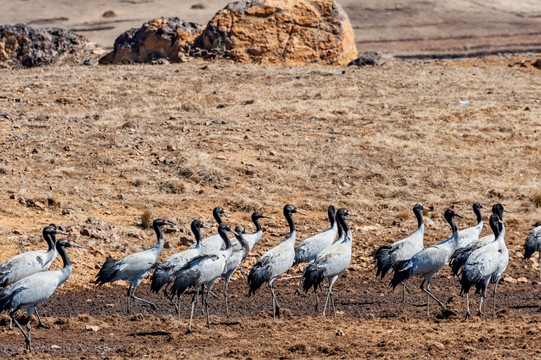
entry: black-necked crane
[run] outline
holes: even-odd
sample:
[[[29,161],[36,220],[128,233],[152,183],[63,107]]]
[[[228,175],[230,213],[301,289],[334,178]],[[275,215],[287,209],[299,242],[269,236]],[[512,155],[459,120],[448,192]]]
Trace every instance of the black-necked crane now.
[[[473,242],[478,240],[483,228],[483,220],[481,212],[481,209],[484,208],[482,204],[478,202],[475,202],[472,207],[477,220],[477,222],[475,226],[461,230],[459,230],[459,239],[458,246],[456,252],[468,246]]]
[[[337,211],[336,218],[344,232],[344,235],[328,248],[322,250],[317,256],[314,262],[308,264],[305,271],[303,288],[306,293],[311,287],[316,293],[317,288],[326,277],[330,281],[323,312],[323,316],[325,316],[327,305],[330,300],[334,315],[336,317],[333,294],[333,285],[337,279],[349,266],[351,260],[352,244],[352,234],[345,220],[345,216],[349,215],[346,208],[341,208]]]
[[[231,230],[227,223],[223,222],[218,226],[218,233],[225,245],[225,249],[201,254],[193,258],[181,269],[176,272],[173,276],[175,280],[171,286],[170,291],[172,296],[177,295],[179,298],[188,288],[193,287],[194,291],[191,304],[191,311],[188,329],[188,333],[192,331],[191,326],[193,317],[193,313],[200,285],[202,290],[207,289],[205,300],[205,305],[207,320],[207,325],[210,329],[210,323],[208,307],[208,296],[216,279],[221,278],[228,259],[231,255],[231,244],[226,232]]]
[[[444,215],[445,219],[451,227],[452,231],[452,235],[447,239],[437,244],[431,246],[420,251],[409,260],[403,261],[396,266],[393,278],[390,283],[393,289],[403,282],[414,276],[418,276],[423,278],[420,288],[427,294],[427,315],[430,316],[429,305],[429,300],[431,296],[442,308],[445,312],[446,306],[430,292],[430,284],[435,274],[439,272],[449,259],[454,252],[458,242],[458,228],[453,217],[462,217],[456,213],[454,209],[450,208],[445,211]],[[426,281],[427,287],[423,287]]]
[[[146,274],[156,266],[156,262],[163,249],[164,241],[163,235],[161,227],[165,225],[173,226],[175,224],[160,218],[154,220],[153,224],[153,228],[157,236],[157,241],[155,245],[143,251],[129,255],[119,260],[108,258],[105,262],[96,276],[95,283],[100,286],[106,283],[111,283],[118,280],[126,280],[130,283],[127,293],[127,313],[130,313],[130,299],[132,298],[152,306],[155,310],[157,308],[155,304],[151,302],[138,297],[134,295],[136,289]]]
[[[383,245],[373,252],[372,255],[377,270],[376,277],[381,275],[381,279],[383,279],[389,270],[395,268],[400,262],[408,260],[414,255],[423,249],[424,249],[424,239],[425,227],[422,212],[424,210],[433,210],[433,207],[426,207],[419,203],[416,203],[413,208],[413,212],[417,220],[418,226],[415,232],[409,236],[405,238],[395,242],[390,245]],[[405,291],[407,287],[406,282],[403,282],[402,302],[405,302]]]
[[[495,308],[495,299],[497,284],[508,263],[508,253],[504,238],[505,236],[505,228],[502,221],[497,214],[492,214],[489,220],[490,226],[493,231],[495,238],[492,242],[478,249],[471,253],[462,269],[460,280],[461,286],[461,294],[466,294],[466,298],[467,308],[466,317],[470,317],[469,300],[469,291],[472,286],[476,286],[476,292],[480,293],[479,314],[485,315],[486,292],[490,283],[495,283],[494,296],[494,310]]]
[[[196,219],[191,222],[191,231],[193,232],[196,242],[193,246],[183,251],[178,252],[170,256],[157,266],[151,278],[151,291],[158,293],[163,286],[165,286],[164,293],[167,297],[167,285],[173,281],[173,275],[182,268],[193,258],[201,254],[202,247],[201,245],[202,237],[200,228],[209,228],[201,221]],[[180,310],[177,303],[176,309],[180,317]]]
[[[10,318],[14,322],[25,337],[26,347],[31,352],[31,317],[36,307],[51,297],[58,287],[68,279],[72,272],[72,264],[68,255],[64,248],[69,247],[81,247],[64,239],[59,239],[56,243],[57,250],[63,261],[63,268],[59,270],[39,272],[21,279],[14,283],[8,288],[0,289],[0,312],[10,310]],[[14,316],[18,310],[27,310],[28,318],[26,326],[28,332],[25,332]]]
[[[0,266],[0,287],[5,287],[10,285],[23,278],[38,272],[45,271],[49,269],[57,254],[55,243],[55,235],[58,233],[65,234],[60,232],[54,224],[51,224],[43,229],[42,234],[48,245],[48,250],[40,250],[27,252],[16,255],[3,262]]]
[[[277,302],[274,289],[276,279],[291,268],[294,262],[295,253],[294,249],[296,238],[296,232],[292,214],[297,213],[305,215],[303,212],[297,209],[291,204],[284,205],[283,213],[288,223],[290,232],[286,239],[279,244],[263,254],[252,268],[248,277],[248,283],[250,288],[249,293],[249,297],[260,288],[263,283],[267,282],[271,291],[273,310],[273,317],[275,320],[276,312],[280,308]]]
[[[328,248],[335,241],[337,233],[337,228],[335,210],[334,206],[328,206],[328,216],[331,227],[327,230],[312,236],[302,241],[300,245],[295,250],[295,258],[293,266],[306,262],[309,263],[314,261],[319,253],[324,249]],[[300,288],[306,267],[304,267],[296,290],[296,294],[300,294]]]
[[[249,244],[245,241],[244,236],[245,229],[241,226],[237,226],[235,229],[235,236],[238,242],[242,246],[242,250],[233,250],[231,256],[227,259],[222,276],[224,280],[224,295],[225,299],[226,315],[229,319],[228,298],[228,287],[232,276],[235,272],[240,266],[241,262],[249,255],[250,249]]]
[[[490,243],[495,240],[494,234],[490,234],[472,242],[467,246],[463,248],[455,250],[455,252],[451,258],[450,257],[449,265],[451,268],[452,274],[458,276],[461,268],[462,268],[470,254],[474,251]],[[505,210],[502,204],[499,203],[492,206],[492,214],[497,214],[503,222],[503,212],[511,212],[506,209]]]
[[[539,260],[540,282],[541,280],[541,225],[536,227],[531,231],[527,234],[527,238],[524,245],[524,253],[523,260],[529,259],[535,252],[540,252]]]

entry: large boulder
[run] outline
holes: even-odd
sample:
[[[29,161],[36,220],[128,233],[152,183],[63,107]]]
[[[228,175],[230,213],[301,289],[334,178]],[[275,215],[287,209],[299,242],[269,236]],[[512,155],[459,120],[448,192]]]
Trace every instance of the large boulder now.
[[[14,25],[0,25],[0,68],[26,68],[57,63],[72,62],[80,63],[83,60],[91,56],[97,49],[94,44],[90,43],[87,39],[82,36],[64,29],[56,28],[39,29],[33,26],[25,24],[16,24]]]
[[[354,40],[354,33],[347,15],[339,4],[333,0],[240,0],[230,4],[216,14],[194,45],[207,52],[225,56],[239,62],[251,62],[267,64],[302,65],[316,63],[346,65],[357,57],[357,51]]]
[[[201,34],[203,26],[195,23],[183,21],[176,17],[174,18],[161,18],[152,20],[144,24],[139,29],[133,28],[121,34],[115,41],[113,51],[100,59],[100,64],[118,64],[141,63],[151,62],[158,59],[166,59],[173,62],[178,62],[184,60],[193,42],[197,36]]]

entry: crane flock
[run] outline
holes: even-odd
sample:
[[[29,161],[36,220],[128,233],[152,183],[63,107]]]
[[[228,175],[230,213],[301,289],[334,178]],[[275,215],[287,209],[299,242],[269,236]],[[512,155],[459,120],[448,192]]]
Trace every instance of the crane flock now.
[[[161,217],[153,221],[153,228],[158,239],[155,245],[143,251],[128,255],[119,260],[108,258],[101,267],[94,282],[99,286],[119,280],[128,280],[127,301],[127,313],[130,313],[130,300],[134,299],[156,308],[154,303],[136,296],[135,291],[145,276],[153,270],[150,289],[157,293],[161,290],[174,304],[179,317],[181,310],[181,296],[189,289],[193,290],[188,332],[192,332],[192,322],[195,307],[200,290],[208,325],[210,329],[209,295],[216,280],[223,278],[226,315],[229,319],[228,286],[234,273],[239,269],[245,276],[240,265],[262,238],[264,231],[258,219],[271,218],[256,210],[250,217],[257,231],[249,234],[241,225],[232,230],[229,224],[222,221],[221,215],[229,213],[217,206],[212,213],[218,225],[217,234],[203,239],[200,229],[207,228],[201,220],[193,220],[191,226],[196,242],[187,249],[169,256],[159,264],[158,260],[164,245],[162,226],[177,226]],[[419,226],[411,235],[388,245],[381,245],[372,254],[376,270],[376,276],[382,279],[392,270],[391,288],[402,285],[402,302],[408,289],[406,281],[415,276],[423,278],[419,288],[427,294],[427,315],[431,315],[429,304],[431,298],[446,311],[446,305],[431,293],[430,286],[435,275],[449,262],[453,275],[458,276],[462,295],[466,296],[466,317],[470,316],[469,291],[473,286],[480,295],[479,314],[485,316],[487,286],[494,284],[494,313],[497,286],[509,262],[509,255],[505,242],[505,228],[502,213],[508,211],[500,204],[494,204],[489,221],[493,234],[480,238],[483,227],[482,204],[477,202],[472,205],[478,224],[460,231],[454,219],[461,216],[452,208],[445,210],[444,217],[451,227],[450,237],[425,249],[424,240],[425,227],[422,212],[434,210],[419,203],[412,208]],[[305,293],[312,288],[316,296],[316,311],[318,306],[317,292],[325,278],[329,282],[323,313],[324,317],[328,306],[332,307],[335,318],[336,313],[333,295],[333,284],[349,267],[352,255],[353,236],[346,219],[351,215],[347,209],[328,206],[329,229],[307,238],[295,247],[297,235],[293,214],[307,215],[291,204],[286,204],[282,210],[289,227],[289,234],[285,239],[262,255],[252,267],[246,280],[248,285],[248,297],[252,296],[266,282],[271,293],[273,319],[280,316],[280,308],[275,291],[276,280],[295,265],[305,263],[295,294],[300,294],[301,285]],[[72,266],[66,247],[82,247],[66,239],[56,240],[56,234],[64,234],[53,223],[43,229],[43,235],[49,249],[22,253],[0,263],[0,311],[9,311],[10,318],[24,335],[27,349],[31,351],[30,318],[35,311],[40,326],[47,327],[40,318],[36,307],[51,297],[58,287],[70,277]],[[536,252],[541,252],[541,225],[529,232],[524,248],[524,260]],[[27,310],[26,332],[14,316],[20,310]],[[58,253],[61,257],[64,265],[61,270],[48,270]],[[234,237],[228,238],[228,232],[234,233]]]

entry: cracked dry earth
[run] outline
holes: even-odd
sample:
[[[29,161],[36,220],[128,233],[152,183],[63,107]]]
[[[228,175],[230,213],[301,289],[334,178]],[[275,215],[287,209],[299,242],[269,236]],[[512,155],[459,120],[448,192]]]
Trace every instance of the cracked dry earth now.
[[[0,90],[0,175],[1,179],[0,261],[21,252],[44,247],[39,233],[50,221],[62,227],[83,249],[68,249],[75,267],[71,278],[39,309],[51,329],[32,328],[33,353],[26,353],[21,333],[8,330],[9,316],[0,317],[0,356],[35,359],[214,358],[484,358],[539,358],[537,342],[541,329],[537,254],[533,260],[521,261],[525,233],[541,220],[541,209],[534,204],[540,193],[540,71],[530,66],[508,66],[526,60],[518,55],[450,61],[392,61],[388,66],[375,68],[275,68],[194,61],[176,66],[52,67],[20,71],[1,71],[3,86]],[[293,268],[277,282],[277,293],[282,309],[280,318],[273,322],[269,289],[265,286],[249,299],[246,283],[237,276],[230,287],[231,318],[226,319],[220,281],[214,287],[220,299],[210,298],[211,330],[197,307],[193,334],[186,334],[189,296],[184,297],[180,321],[163,294],[151,294],[147,278],[136,291],[139,296],[157,302],[158,311],[136,302],[130,315],[125,314],[126,283],[120,282],[97,288],[91,282],[107,256],[118,258],[155,244],[155,234],[140,227],[143,212],[166,217],[179,225],[165,234],[167,244],[160,259],[185,248],[191,237],[188,224],[196,217],[212,225],[211,209],[219,204],[232,213],[227,222],[253,230],[248,218],[255,209],[275,218],[262,221],[265,236],[242,267],[248,270],[262,253],[285,237],[288,229],[281,213],[284,203],[293,203],[308,215],[295,217],[300,240],[327,227],[326,206],[344,206],[357,215],[350,219],[354,241],[351,267],[335,282],[336,317],[323,317],[315,311],[313,294],[293,295],[302,267]],[[369,254],[380,244],[388,244],[412,232],[416,224],[411,208],[417,202],[435,206],[435,212],[425,213],[427,246],[450,236],[441,214],[452,204],[464,218],[458,221],[459,229],[474,225],[475,219],[470,207],[475,200],[490,206],[499,201],[514,212],[505,216],[510,264],[499,287],[494,317],[490,296],[487,319],[465,319],[458,283],[446,266],[432,282],[432,292],[445,302],[454,315],[444,316],[433,302],[430,317],[426,316],[425,298],[414,279],[404,305],[400,303],[401,292],[389,290],[389,278],[377,280]]]

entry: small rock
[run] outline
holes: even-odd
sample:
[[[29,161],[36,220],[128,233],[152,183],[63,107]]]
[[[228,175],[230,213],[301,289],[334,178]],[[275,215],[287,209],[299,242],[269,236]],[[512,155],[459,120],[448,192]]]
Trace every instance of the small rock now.
[[[517,278],[516,282],[521,283],[529,283],[530,281],[525,277],[520,277],[518,278]]]
[[[191,9],[205,9],[205,5],[201,3],[195,3],[197,4],[193,4],[191,7]]]
[[[51,349],[56,350],[62,349],[61,348],[61,347],[57,345],[51,345]]]
[[[172,244],[168,241],[164,243],[163,248],[166,249],[170,249],[172,248]]]
[[[105,11],[102,15],[102,17],[107,18],[113,18],[117,16],[115,12],[111,10],[109,10]]]
[[[93,66],[95,65],[95,61],[92,59],[86,59],[83,63],[83,65],[88,66]]]
[[[341,338],[341,336],[345,336],[345,334],[343,330],[339,329],[338,329],[336,333],[336,336],[340,336]]]
[[[96,332],[100,329],[100,327],[93,325],[86,325],[85,329],[88,330],[90,330]]]
[[[507,282],[512,284],[516,284],[518,282],[517,279],[513,278],[509,276],[505,276],[503,279],[504,282]]]

